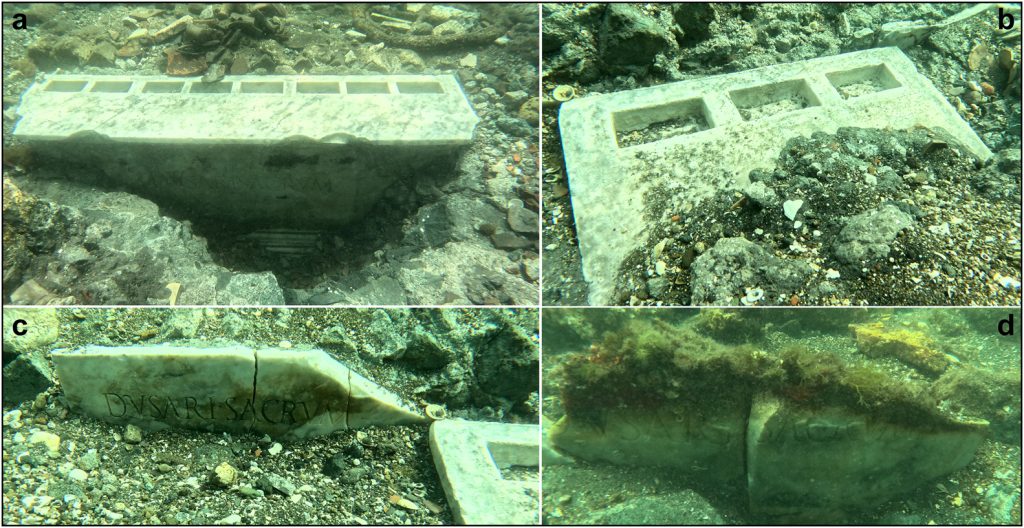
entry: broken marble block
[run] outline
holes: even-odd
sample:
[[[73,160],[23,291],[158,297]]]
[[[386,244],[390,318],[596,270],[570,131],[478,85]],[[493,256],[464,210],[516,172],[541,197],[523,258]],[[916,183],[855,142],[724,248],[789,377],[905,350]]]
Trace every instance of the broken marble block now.
[[[896,424],[834,406],[811,410],[787,403],[777,398],[762,395],[754,400],[747,430],[747,455],[746,462],[751,512],[783,520],[800,520],[813,516],[818,519],[841,520],[843,511],[865,509],[961,468],[971,462],[988,429],[985,422],[952,421],[937,427]]]
[[[751,512],[759,518],[785,522],[818,522],[842,520],[844,513],[871,507],[969,464],[987,432],[986,421],[937,420],[896,422],[840,406],[813,408],[763,394],[755,394],[749,412],[728,408],[702,408],[699,413],[686,413],[678,409],[647,410],[616,409],[604,414],[604,423],[594,424],[577,418],[563,417],[553,428],[549,437],[561,452],[586,460],[623,465],[671,467],[700,481],[719,484],[739,481],[747,489]]]
[[[152,430],[183,428],[241,433],[253,431],[284,439],[299,439],[357,427],[422,422],[425,418],[403,406],[399,398],[354,372],[322,351],[307,350],[252,349],[240,346],[204,348],[164,346],[130,347],[88,346],[82,349],[55,351],[52,356],[65,398],[71,409],[112,423],[133,424]]]

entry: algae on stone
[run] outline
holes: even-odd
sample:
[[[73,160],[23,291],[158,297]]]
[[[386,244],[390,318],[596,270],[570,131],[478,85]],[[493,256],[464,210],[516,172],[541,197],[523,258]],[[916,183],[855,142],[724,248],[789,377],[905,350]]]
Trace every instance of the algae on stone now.
[[[854,334],[858,349],[866,355],[872,357],[891,356],[916,369],[930,375],[938,375],[945,371],[950,363],[949,356],[937,350],[934,341],[923,333],[901,329],[888,329],[881,323],[868,323],[866,324],[851,324],[849,327]]]

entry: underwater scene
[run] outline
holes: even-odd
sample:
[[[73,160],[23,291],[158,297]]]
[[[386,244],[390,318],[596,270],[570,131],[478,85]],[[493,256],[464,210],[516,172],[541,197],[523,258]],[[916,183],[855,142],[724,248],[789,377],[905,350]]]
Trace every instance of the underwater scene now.
[[[910,3],[685,3],[544,3],[542,10],[542,74],[544,301],[548,306],[860,306],[1001,306],[1021,303],[1021,4]]]
[[[20,305],[536,305],[539,287],[538,74],[539,6],[535,3],[437,4],[279,3],[4,3],[3,128],[4,303]]]
[[[537,310],[397,309],[83,309],[25,308],[3,310],[3,523],[38,525],[354,525],[539,524],[539,339]]]
[[[545,309],[543,313],[543,522],[549,524],[670,525],[736,524],[1019,525],[1021,521],[1021,313],[1019,309],[622,309]]]

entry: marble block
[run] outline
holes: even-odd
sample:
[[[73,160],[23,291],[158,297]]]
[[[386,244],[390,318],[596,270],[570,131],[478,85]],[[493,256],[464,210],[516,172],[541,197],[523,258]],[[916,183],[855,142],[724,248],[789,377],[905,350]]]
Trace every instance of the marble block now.
[[[117,424],[131,423],[150,430],[181,428],[240,433],[254,431],[285,439],[299,439],[355,427],[420,422],[426,419],[403,407],[399,398],[360,376],[319,349],[304,351],[269,349],[255,350],[240,346],[205,348],[162,346],[112,347],[89,346],[76,350],[59,350],[52,354],[58,378],[69,406],[72,410]]]
[[[49,75],[32,85],[22,96],[13,135],[33,146],[33,164],[45,174],[118,190],[128,190],[196,220],[237,223],[252,228],[332,228],[363,219],[394,183],[452,173],[461,151],[471,143],[478,119],[454,75],[306,76],[302,75],[228,76],[216,83],[203,83],[197,78],[63,74]]]
[[[516,466],[539,469],[540,451],[540,430],[539,425],[478,422],[453,419],[434,422],[431,426],[429,439],[434,461],[454,517],[458,523],[469,525],[539,525],[539,480],[505,478],[501,470]]]

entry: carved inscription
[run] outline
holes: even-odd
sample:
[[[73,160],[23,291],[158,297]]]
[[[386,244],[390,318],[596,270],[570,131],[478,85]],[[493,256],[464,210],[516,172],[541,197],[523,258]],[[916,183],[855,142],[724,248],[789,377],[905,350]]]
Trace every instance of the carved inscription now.
[[[343,402],[332,400],[318,403],[273,398],[258,400],[234,397],[220,399],[186,396],[173,398],[160,395],[103,393],[109,416],[115,418],[143,418],[164,421],[170,420],[206,422],[232,421],[245,422],[261,422],[271,424],[301,425],[322,416],[332,425],[345,426],[346,411]]]
[[[699,441],[721,446],[726,446],[740,441],[740,429],[733,427],[727,422],[716,422],[691,414],[682,414],[674,416],[663,414],[653,414],[641,416],[624,416],[619,419],[616,434],[620,439],[629,442],[641,441],[645,437],[676,441]]]
[[[760,439],[760,443],[785,444],[791,441],[802,442],[825,442],[844,441],[856,439],[880,441],[897,437],[899,433],[893,428],[868,428],[865,420],[841,421],[825,419],[799,419],[790,418],[783,420],[777,420],[763,431]]]

